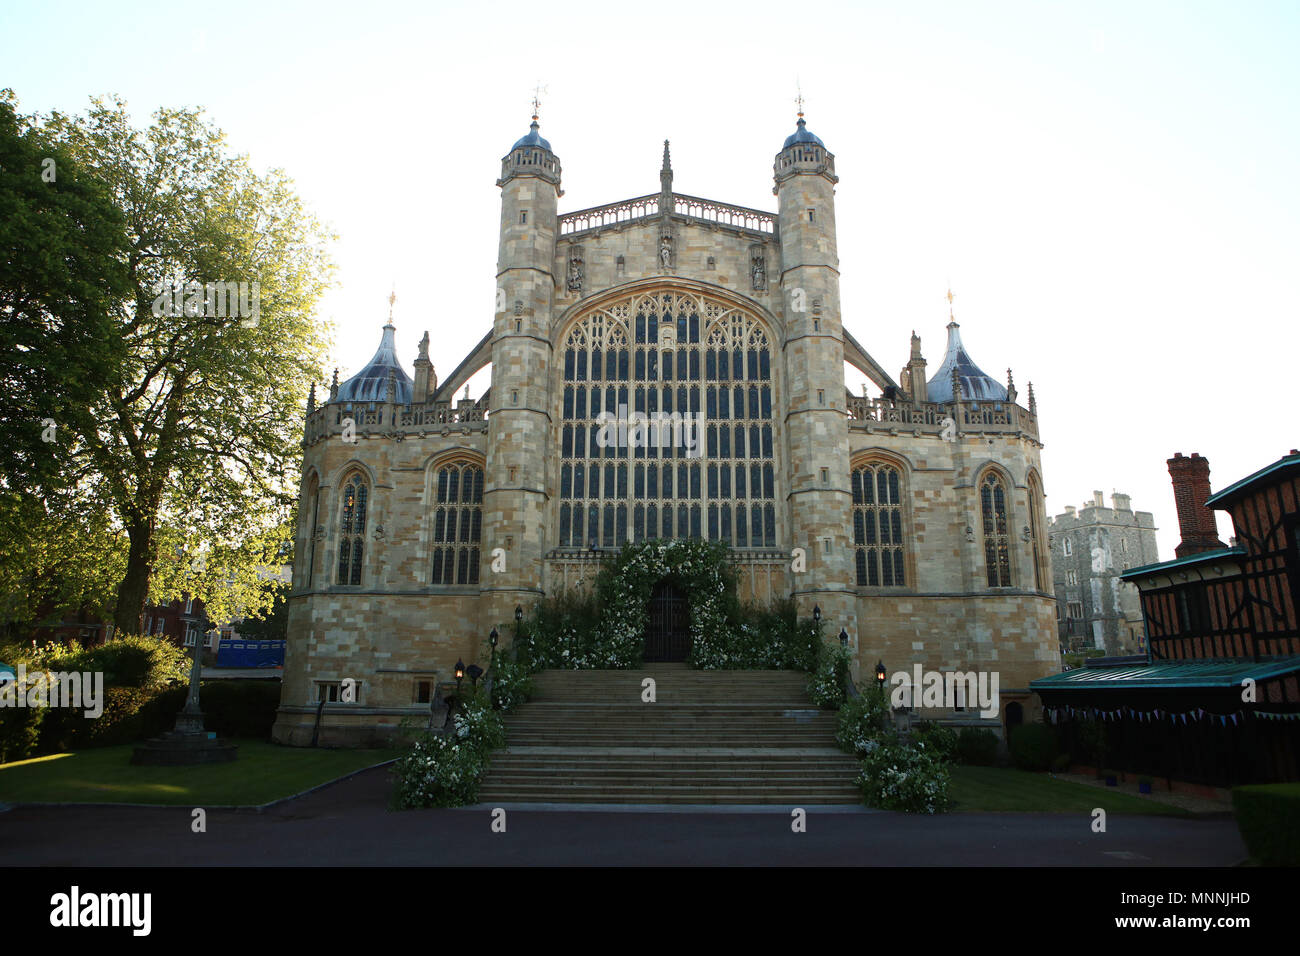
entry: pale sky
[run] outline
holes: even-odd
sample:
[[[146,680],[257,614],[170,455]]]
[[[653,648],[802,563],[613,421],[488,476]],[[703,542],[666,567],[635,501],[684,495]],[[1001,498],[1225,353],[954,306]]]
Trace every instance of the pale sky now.
[[[140,125],[157,106],[201,106],[257,168],[284,167],[311,208],[339,233],[337,285],[324,297],[318,318],[335,323],[332,361],[346,378],[375,351],[394,282],[398,349],[409,367],[425,329],[437,371],[446,376],[492,324],[501,156],[527,130],[532,87],[544,83],[541,127],[563,164],[562,212],[657,191],[662,139],[671,139],[676,191],[773,211],[772,158],[794,126],[796,83],[803,87],[808,125],[836,156],[838,236],[845,326],[894,377],[907,359],[909,334],[916,329],[932,371],[942,358],[950,283],[964,341],[974,360],[1001,381],[1010,365],[1022,397],[1032,380],[1038,398],[1049,515],[1116,489],[1156,516],[1161,558],[1172,558],[1178,531],[1165,461],[1177,450],[1209,457],[1216,491],[1300,445],[1288,366],[1296,349],[1300,144],[1300,5],[1293,3],[590,3],[236,3],[8,3],[0,10],[1,84],[14,87],[23,111],[83,111],[91,94],[123,95]]]

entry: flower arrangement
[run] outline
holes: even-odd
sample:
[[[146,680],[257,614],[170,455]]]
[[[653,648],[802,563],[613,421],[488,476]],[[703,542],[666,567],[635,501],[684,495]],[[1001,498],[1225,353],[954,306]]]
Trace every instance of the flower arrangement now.
[[[410,751],[396,762],[394,770],[397,780],[392,800],[394,809],[461,806],[476,802],[481,777],[491,751],[504,745],[504,730],[501,719],[481,692],[465,695],[448,731],[444,733],[422,733],[417,736]]]
[[[947,763],[921,741],[909,746],[896,742],[877,741],[863,755],[862,772],[856,780],[868,804],[883,809],[915,813],[933,814],[946,811],[950,805],[949,792],[950,777]]]

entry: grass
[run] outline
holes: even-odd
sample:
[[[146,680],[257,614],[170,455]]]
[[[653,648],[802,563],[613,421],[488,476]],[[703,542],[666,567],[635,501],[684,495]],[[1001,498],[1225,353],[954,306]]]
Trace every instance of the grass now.
[[[287,797],[399,755],[400,750],[341,750],[282,747],[263,740],[239,739],[238,759],[231,763],[178,767],[133,766],[129,762],[133,747],[125,745],[49,755],[0,765],[0,801],[13,802],[160,804],[188,806],[256,806]]]
[[[1045,773],[1034,773],[1015,769],[958,765],[951,767],[950,794],[953,812],[1089,812],[1099,806],[1108,813],[1189,816],[1188,811],[1152,800],[1055,778]]]

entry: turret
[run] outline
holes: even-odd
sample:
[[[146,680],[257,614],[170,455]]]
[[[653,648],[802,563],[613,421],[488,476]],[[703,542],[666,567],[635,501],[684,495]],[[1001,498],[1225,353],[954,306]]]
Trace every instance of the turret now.
[[[834,157],[809,129],[800,110],[796,131],[786,139],[774,162],[774,191],[778,198],[782,302],[785,327],[784,357],[790,409],[786,427],[791,461],[789,497],[792,526],[801,532],[791,546],[809,549],[807,572],[795,577],[794,592],[803,614],[819,604],[828,633],[833,635],[844,629],[857,641],[855,586],[851,532],[853,526],[848,474],[843,465],[849,455],[844,376],[844,353],[834,206]]]
[[[516,605],[530,606],[541,591],[548,441],[549,326],[557,280],[553,273],[558,229],[557,199],[562,195],[560,162],[540,132],[535,102],[530,132],[516,142],[502,159],[500,235],[492,357],[492,412],[488,418],[488,445],[493,451],[487,462],[482,544],[484,556],[499,548],[504,550],[504,570],[483,574],[480,585],[489,600],[484,606],[486,629],[495,626],[505,631]]]
[[[926,362],[921,352],[921,338],[912,330],[909,362],[907,366],[912,401],[917,403],[929,401],[925,374]]]

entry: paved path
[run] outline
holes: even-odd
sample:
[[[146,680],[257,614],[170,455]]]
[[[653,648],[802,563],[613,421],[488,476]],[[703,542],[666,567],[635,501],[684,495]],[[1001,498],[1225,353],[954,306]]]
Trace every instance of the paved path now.
[[[386,768],[378,768],[264,812],[210,810],[205,833],[191,833],[191,809],[53,807],[13,809],[0,815],[0,865],[115,866],[190,865],[463,865],[467,864],[544,865],[818,865],[1231,866],[1247,856],[1232,818],[1180,819],[1149,816],[1110,816],[1106,834],[1091,833],[1089,816],[1078,814],[951,814],[928,817],[840,808],[808,808],[807,833],[792,833],[789,809],[728,811],[718,809],[678,811],[622,809],[616,811],[507,809],[507,833],[492,833],[490,808],[391,812],[386,809],[389,786]]]

